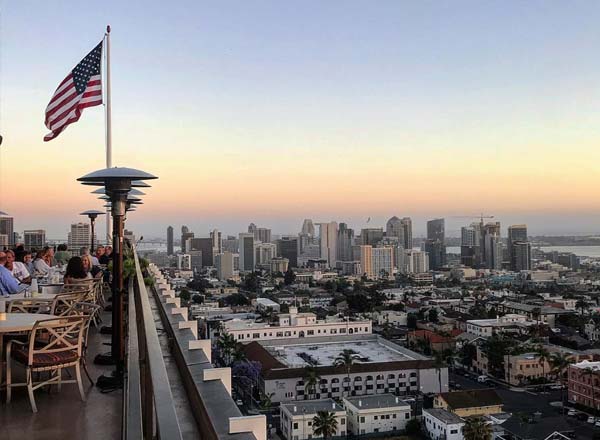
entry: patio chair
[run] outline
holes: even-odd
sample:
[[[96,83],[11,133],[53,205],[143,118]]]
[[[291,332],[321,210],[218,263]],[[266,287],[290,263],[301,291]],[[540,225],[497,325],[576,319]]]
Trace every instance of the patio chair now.
[[[6,402],[10,404],[13,387],[27,386],[31,408],[33,412],[37,412],[34,394],[35,389],[56,383],[60,392],[62,383],[77,383],[82,401],[85,401],[85,397],[80,370],[85,324],[85,319],[78,316],[70,316],[37,321],[34,325],[27,342],[9,341],[6,352],[7,360],[7,368],[6,387],[7,393]],[[26,383],[12,383],[12,371],[13,363],[19,363],[25,367],[26,377]],[[62,380],[62,369],[75,368],[75,379],[69,380]],[[49,379],[39,382],[33,383],[33,373],[49,372]],[[40,344],[39,340],[46,341]]]

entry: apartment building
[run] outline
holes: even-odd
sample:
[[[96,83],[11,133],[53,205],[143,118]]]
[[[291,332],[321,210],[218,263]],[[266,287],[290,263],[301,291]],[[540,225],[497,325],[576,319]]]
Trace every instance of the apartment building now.
[[[374,434],[388,432],[397,432],[405,430],[407,421],[411,419],[411,406],[398,397],[391,394],[384,394],[380,395],[376,395],[356,397],[345,397],[343,400],[346,410],[348,425],[347,431],[355,435]]]
[[[422,418],[424,428],[431,440],[463,440],[462,428],[465,424],[462,418],[453,413],[441,408],[433,408],[429,409],[423,409]]]
[[[589,407],[597,410],[600,409],[600,361],[585,361],[570,365],[568,371],[568,400],[573,403]]]
[[[305,440],[320,437],[315,435],[314,430],[314,419],[320,411],[325,411],[333,413],[337,423],[336,437],[346,436],[346,410],[335,402],[333,399],[325,399],[302,402],[298,402],[280,405],[280,428],[284,438],[287,440]]]

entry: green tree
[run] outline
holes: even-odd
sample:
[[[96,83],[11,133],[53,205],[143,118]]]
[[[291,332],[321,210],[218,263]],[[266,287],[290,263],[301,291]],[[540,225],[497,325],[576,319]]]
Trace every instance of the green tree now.
[[[284,284],[286,285],[290,285],[294,283],[296,279],[296,275],[292,269],[291,270],[291,267],[285,272],[284,277]]]
[[[433,323],[437,323],[439,319],[438,309],[433,308],[429,310],[428,315],[428,320]]]
[[[558,376],[561,387],[561,396],[562,408],[564,411],[564,386],[565,372],[569,366],[572,362],[570,355],[559,352],[556,352],[551,355],[549,362],[552,368],[554,373]]]
[[[304,370],[304,375],[303,379],[305,388],[305,392],[309,399],[316,393],[316,389],[317,385],[320,381],[321,378],[316,368],[312,365],[307,365]]]
[[[577,301],[575,305],[576,310],[578,310],[580,311],[580,315],[583,316],[584,312],[588,310],[589,310],[590,307],[588,303],[582,298],[578,300]]]
[[[204,301],[204,299],[202,295],[198,294],[194,294],[191,299],[194,304],[202,304]]]
[[[443,392],[442,388],[442,384],[441,373],[442,368],[446,366],[444,353],[437,351],[434,354],[434,360],[433,358],[434,363],[433,365],[436,370],[438,375],[439,389],[439,393]]]
[[[465,424],[462,429],[463,435],[465,440],[492,440],[492,429],[490,424],[486,423],[484,419],[480,417],[470,417],[472,418],[467,418]]]
[[[227,333],[223,333],[217,340],[216,345],[221,359],[225,366],[230,366],[233,362],[233,355],[236,350],[237,344],[233,335]]]
[[[416,437],[418,437],[421,431],[421,425],[417,419],[415,418],[414,418],[409,420],[406,424],[405,428],[406,434]]]
[[[334,366],[339,366],[343,367],[346,373],[348,381],[347,382],[350,388],[350,375],[354,362],[357,357],[356,353],[350,349],[344,349],[336,358],[334,361]]]
[[[537,355],[540,363],[542,367],[542,376],[545,382],[546,381],[547,381],[545,368],[546,366],[546,362],[547,364],[550,359],[550,355],[549,351],[541,346],[539,346],[536,350]]]
[[[512,341],[500,335],[493,335],[485,340],[482,345],[482,349],[488,360],[488,369],[495,377],[504,377],[504,358],[512,344]]]
[[[190,291],[186,289],[182,289],[179,294],[179,297],[184,304],[186,304],[190,301],[191,297]]]
[[[313,419],[313,432],[315,436],[322,436],[324,440],[331,438],[336,434],[337,430],[338,423],[333,412],[325,411],[318,411],[316,416]]]
[[[409,329],[413,329],[413,330],[417,328],[417,324],[418,320],[417,316],[413,313],[409,313],[407,316],[407,326]]]

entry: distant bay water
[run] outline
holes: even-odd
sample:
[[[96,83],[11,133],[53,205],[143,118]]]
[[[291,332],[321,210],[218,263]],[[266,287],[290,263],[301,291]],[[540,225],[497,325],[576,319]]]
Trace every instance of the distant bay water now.
[[[557,251],[560,252],[570,252],[576,255],[581,257],[585,257],[600,258],[600,246],[542,246],[538,248],[545,252]],[[452,246],[447,248],[447,253],[460,254],[460,246]]]

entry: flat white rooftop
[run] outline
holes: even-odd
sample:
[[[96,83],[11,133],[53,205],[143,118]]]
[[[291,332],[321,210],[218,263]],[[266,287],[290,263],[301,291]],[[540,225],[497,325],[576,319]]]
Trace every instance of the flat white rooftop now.
[[[327,366],[332,365],[340,354],[345,349],[352,349],[356,356],[355,363],[365,363],[386,362],[403,361],[421,359],[416,353],[414,357],[410,355],[411,352],[407,350],[402,351],[401,346],[397,349],[393,348],[392,344],[388,345],[382,343],[377,340],[373,339],[369,340],[321,342],[320,343],[304,342],[300,344],[291,344],[283,345],[273,344],[265,347],[277,360],[291,368],[295,368],[304,367],[315,361],[318,366]]]

